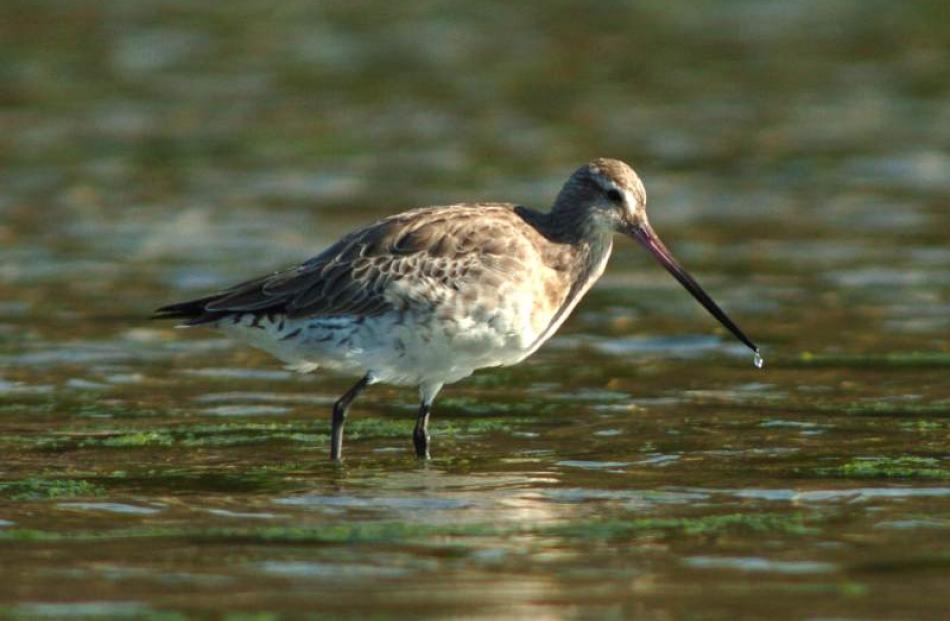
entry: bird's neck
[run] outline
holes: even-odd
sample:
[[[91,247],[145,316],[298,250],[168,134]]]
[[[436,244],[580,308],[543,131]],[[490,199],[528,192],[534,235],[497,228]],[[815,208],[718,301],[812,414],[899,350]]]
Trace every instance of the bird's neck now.
[[[562,208],[557,204],[547,213],[540,212],[519,206],[516,210],[520,216],[548,240],[556,244],[585,245],[600,245],[612,236],[612,232],[601,230],[592,222],[585,211],[576,209]]]
[[[592,276],[596,279],[600,274],[612,248],[612,232],[593,226],[575,211],[559,211],[555,208],[550,213],[543,213],[518,206],[515,211],[547,241],[543,253],[546,262],[550,267],[569,273],[572,281],[585,280]]]

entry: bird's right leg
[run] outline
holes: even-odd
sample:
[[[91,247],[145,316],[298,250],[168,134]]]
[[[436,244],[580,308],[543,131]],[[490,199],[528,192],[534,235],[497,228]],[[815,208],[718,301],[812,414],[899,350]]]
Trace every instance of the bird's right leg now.
[[[348,409],[353,400],[372,382],[372,375],[368,373],[342,396],[334,403],[331,421],[331,446],[330,459],[336,461],[340,460],[342,452],[343,430]]]
[[[430,457],[429,447],[430,439],[428,428],[429,416],[434,399],[442,387],[441,383],[437,384],[425,384],[420,387],[421,404],[417,415],[416,424],[413,433],[413,442],[416,455],[419,459],[428,460]]]
[[[428,428],[429,415],[431,410],[431,405],[423,402],[420,406],[413,433],[413,443],[415,448],[416,456],[420,459],[426,460],[430,458],[429,445],[430,438]]]

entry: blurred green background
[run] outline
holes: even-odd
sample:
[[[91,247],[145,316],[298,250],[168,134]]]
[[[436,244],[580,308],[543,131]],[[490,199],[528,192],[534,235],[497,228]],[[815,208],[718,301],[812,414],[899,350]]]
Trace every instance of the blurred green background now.
[[[283,619],[939,619],[946,613],[950,389],[950,3],[859,0],[603,2],[258,2],[4,0],[0,5],[0,568],[0,614],[12,618]],[[639,249],[621,242],[605,276],[553,341],[518,368],[486,371],[444,391],[433,416],[434,461],[422,468],[410,456],[413,392],[375,386],[355,407],[344,468],[325,463],[327,408],[350,380],[289,374],[268,358],[205,331],[179,331],[143,320],[152,308],[306,259],[355,226],[413,206],[470,200],[512,201],[546,209],[571,170],[598,155],[624,159],[646,182],[653,225],[682,261],[765,350],[763,372]]]

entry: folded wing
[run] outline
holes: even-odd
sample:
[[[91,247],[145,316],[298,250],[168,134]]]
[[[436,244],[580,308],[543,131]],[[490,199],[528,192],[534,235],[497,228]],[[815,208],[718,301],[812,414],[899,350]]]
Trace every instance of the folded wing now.
[[[292,318],[348,315],[373,316],[421,303],[432,303],[470,278],[477,278],[497,268],[508,269],[520,262],[510,246],[512,237],[506,234],[510,226],[525,225],[509,205],[491,204],[419,209],[381,220],[346,236],[319,255],[297,266],[245,282],[211,295],[159,308],[153,317],[182,319],[184,325],[207,324],[235,314],[281,314]]]

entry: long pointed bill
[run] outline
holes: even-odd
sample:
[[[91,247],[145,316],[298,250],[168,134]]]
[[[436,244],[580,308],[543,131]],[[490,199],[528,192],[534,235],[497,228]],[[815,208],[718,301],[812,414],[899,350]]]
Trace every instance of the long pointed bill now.
[[[698,302],[740,341],[752,350],[755,354],[755,367],[761,367],[763,362],[758,348],[713,300],[677,261],[652,229],[650,225],[645,221],[640,224],[631,226],[629,230],[632,236],[644,246],[692,295]]]

